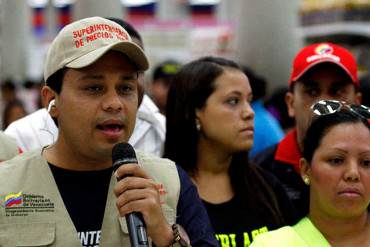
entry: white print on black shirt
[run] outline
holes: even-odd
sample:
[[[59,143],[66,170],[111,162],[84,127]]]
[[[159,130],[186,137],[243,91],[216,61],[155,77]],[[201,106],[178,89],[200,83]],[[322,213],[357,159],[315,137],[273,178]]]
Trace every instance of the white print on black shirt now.
[[[97,231],[92,231],[82,232],[78,232],[78,236],[80,239],[83,247],[99,247],[99,245],[101,234],[101,230]]]

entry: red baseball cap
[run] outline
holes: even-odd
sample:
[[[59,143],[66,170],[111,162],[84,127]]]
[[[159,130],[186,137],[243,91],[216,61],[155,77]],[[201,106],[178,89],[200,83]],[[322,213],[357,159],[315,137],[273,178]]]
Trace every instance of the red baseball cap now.
[[[350,77],[355,86],[359,89],[359,82],[357,72],[357,65],[355,59],[351,53],[346,49],[340,46],[330,43],[317,43],[305,47],[300,50],[296,56],[294,60],[293,65],[291,76],[289,82],[289,86],[292,86],[294,82],[304,75],[307,71],[317,65],[325,62],[329,62],[333,63],[337,65],[345,71]]]

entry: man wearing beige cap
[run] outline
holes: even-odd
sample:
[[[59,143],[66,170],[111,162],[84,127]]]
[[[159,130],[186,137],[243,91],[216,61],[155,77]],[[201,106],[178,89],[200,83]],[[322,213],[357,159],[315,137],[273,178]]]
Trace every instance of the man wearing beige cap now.
[[[139,76],[139,85],[138,89],[139,93],[139,107],[136,116],[135,128],[128,142],[136,149],[162,157],[165,135],[165,117],[160,113],[158,108],[150,98],[144,91],[144,75],[142,72]],[[3,132],[15,139],[19,147],[24,151],[31,151],[54,143],[58,135],[58,129],[50,115],[47,109],[52,109],[49,107],[38,110],[18,120],[11,123]],[[107,18],[122,26],[129,34],[132,40],[144,50],[144,44],[140,34],[133,26],[119,18]]]
[[[98,17],[91,17],[74,22],[62,29],[52,43],[47,56],[44,72],[45,85],[42,90],[42,96],[46,102],[51,102],[49,112],[58,125],[59,133],[58,138],[54,144],[43,149],[27,153],[3,164],[0,168],[0,233],[0,246],[7,246],[103,246],[130,246],[126,222],[124,216],[133,212],[140,212],[145,223],[150,245],[163,246],[189,246],[189,242],[176,223],[182,225],[189,236],[192,246],[217,246],[206,214],[194,186],[184,172],[171,161],[138,152],[138,164],[125,164],[112,175],[112,149],[115,144],[128,141],[134,127],[138,101],[137,83],[138,73],[148,68],[148,61],[142,49],[137,46],[123,28],[114,22]],[[117,182],[117,177],[122,179]]]

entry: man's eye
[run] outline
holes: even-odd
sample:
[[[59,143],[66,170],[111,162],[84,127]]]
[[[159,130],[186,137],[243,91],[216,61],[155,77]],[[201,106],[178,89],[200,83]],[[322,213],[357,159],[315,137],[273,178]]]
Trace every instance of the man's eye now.
[[[134,91],[134,87],[130,86],[126,86],[128,85],[124,86],[121,86],[119,89],[120,93],[126,94],[131,92]]]
[[[304,91],[306,92],[305,93],[310,96],[312,97],[316,97],[319,96],[319,92],[320,94],[319,90],[315,89],[308,89]]]
[[[364,167],[369,168],[370,168],[370,159],[365,159],[365,161],[364,159],[362,163]]]
[[[93,92],[99,92],[103,89],[102,88],[101,86],[89,86],[85,88],[86,91]]]
[[[331,90],[330,93],[331,96],[339,96],[343,95],[345,90],[343,89],[333,89],[335,90]]]

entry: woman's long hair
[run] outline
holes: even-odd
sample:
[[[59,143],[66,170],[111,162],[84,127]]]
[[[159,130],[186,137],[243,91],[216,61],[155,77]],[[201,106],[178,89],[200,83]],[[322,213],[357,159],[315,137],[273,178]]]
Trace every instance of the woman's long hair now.
[[[198,155],[197,151],[197,147],[199,135],[196,125],[196,109],[201,109],[215,89],[215,80],[223,73],[226,68],[236,69],[242,71],[240,67],[234,62],[223,58],[215,57],[204,57],[187,64],[183,66],[175,76],[168,94],[166,114],[166,136],[164,156],[174,161],[192,176],[197,172],[196,164]],[[270,212],[271,218],[271,223],[280,224],[284,223],[275,195],[271,187],[265,180],[259,168],[249,164],[247,151],[234,154],[232,160],[229,170],[229,173],[232,187],[235,195],[243,201],[249,210],[266,215],[266,212]]]

